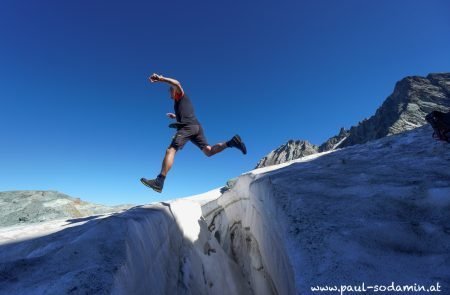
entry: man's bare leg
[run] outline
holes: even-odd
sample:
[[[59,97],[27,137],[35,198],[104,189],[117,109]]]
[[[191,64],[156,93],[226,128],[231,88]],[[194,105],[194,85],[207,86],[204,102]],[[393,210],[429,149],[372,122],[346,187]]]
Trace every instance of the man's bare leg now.
[[[242,141],[239,135],[235,135],[232,139],[226,142],[218,143],[213,146],[207,146],[202,149],[205,155],[209,157],[221,152],[225,149],[229,147],[233,147],[237,148],[244,154],[248,153],[247,152],[245,145]]]
[[[173,147],[169,147],[166,151],[166,153],[162,164],[161,173],[155,178],[157,179],[151,179],[141,178],[141,182],[145,185],[153,189],[158,192],[162,192],[162,191],[164,184],[165,179],[168,172],[171,168],[173,164],[175,155],[177,150]]]
[[[218,143],[213,146],[209,146],[209,145],[204,148],[203,149],[204,154],[209,157],[221,152],[226,148],[228,147],[226,143]]]
[[[175,148],[171,147],[169,147],[166,151],[165,156],[163,161],[161,170],[160,174],[165,177],[171,168],[173,164],[175,155],[177,151]]]

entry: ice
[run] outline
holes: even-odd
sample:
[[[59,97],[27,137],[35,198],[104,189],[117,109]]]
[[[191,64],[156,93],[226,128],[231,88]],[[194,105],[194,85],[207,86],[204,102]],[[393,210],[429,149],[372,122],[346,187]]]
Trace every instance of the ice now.
[[[232,188],[221,195],[219,188],[200,195],[171,201],[135,207],[124,212],[100,215],[71,221],[63,220],[0,229],[0,294],[11,294],[309,294],[311,286],[321,285],[386,284],[431,284],[439,282],[445,295],[450,289],[450,170],[450,149],[448,144],[432,140],[430,126],[424,126],[408,132],[364,144],[302,158],[291,162],[250,171],[240,176]]]

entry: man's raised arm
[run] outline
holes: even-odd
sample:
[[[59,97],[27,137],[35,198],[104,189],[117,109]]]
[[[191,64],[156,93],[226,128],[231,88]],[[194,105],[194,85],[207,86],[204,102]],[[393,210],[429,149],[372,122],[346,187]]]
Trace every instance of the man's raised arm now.
[[[153,83],[154,82],[164,82],[169,84],[174,87],[175,91],[182,95],[181,96],[181,98],[184,94],[184,92],[181,86],[180,82],[174,79],[165,77],[161,75],[154,73],[149,77],[149,81]]]

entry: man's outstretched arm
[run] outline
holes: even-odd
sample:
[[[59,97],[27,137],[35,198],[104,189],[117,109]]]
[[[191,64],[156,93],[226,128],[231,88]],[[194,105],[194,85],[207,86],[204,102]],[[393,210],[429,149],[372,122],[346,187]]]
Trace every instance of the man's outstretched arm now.
[[[177,93],[181,95],[181,98],[184,94],[184,92],[180,82],[174,79],[165,77],[161,75],[154,73],[149,77],[149,81],[153,83],[154,82],[164,82],[169,84],[172,86],[173,86]]]

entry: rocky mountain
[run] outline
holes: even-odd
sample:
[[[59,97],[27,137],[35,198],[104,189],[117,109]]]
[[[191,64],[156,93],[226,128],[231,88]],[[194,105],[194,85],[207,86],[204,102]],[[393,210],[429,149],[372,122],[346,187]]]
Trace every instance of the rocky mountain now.
[[[280,147],[275,150],[271,152],[265,157],[261,159],[257,165],[257,167],[263,167],[272,165],[282,163],[313,154],[317,153],[319,148],[318,146],[314,145],[307,141],[299,140],[295,141],[290,139],[286,144],[281,145]]]
[[[386,99],[373,116],[360,122],[348,130],[341,128],[339,134],[332,137],[318,147],[315,152],[322,152],[344,147],[365,143],[372,140],[396,134],[419,127],[426,124],[425,115],[434,110],[446,112],[450,110],[450,73],[435,73],[430,74],[426,77],[414,76],[410,76],[403,79],[396,83],[393,93]],[[256,169],[258,168],[281,163],[308,155],[302,151],[302,145],[296,146],[292,144],[293,140],[290,141],[271,152],[257,163]],[[314,153],[314,149],[310,149],[309,152]],[[307,144],[314,147],[314,144]]]
[[[22,224],[26,224],[46,221],[66,218],[68,219],[114,212],[130,208],[131,205],[108,206],[91,203],[83,201],[78,198],[74,198],[56,191],[8,191],[4,192],[0,192],[0,227],[4,227]]]

